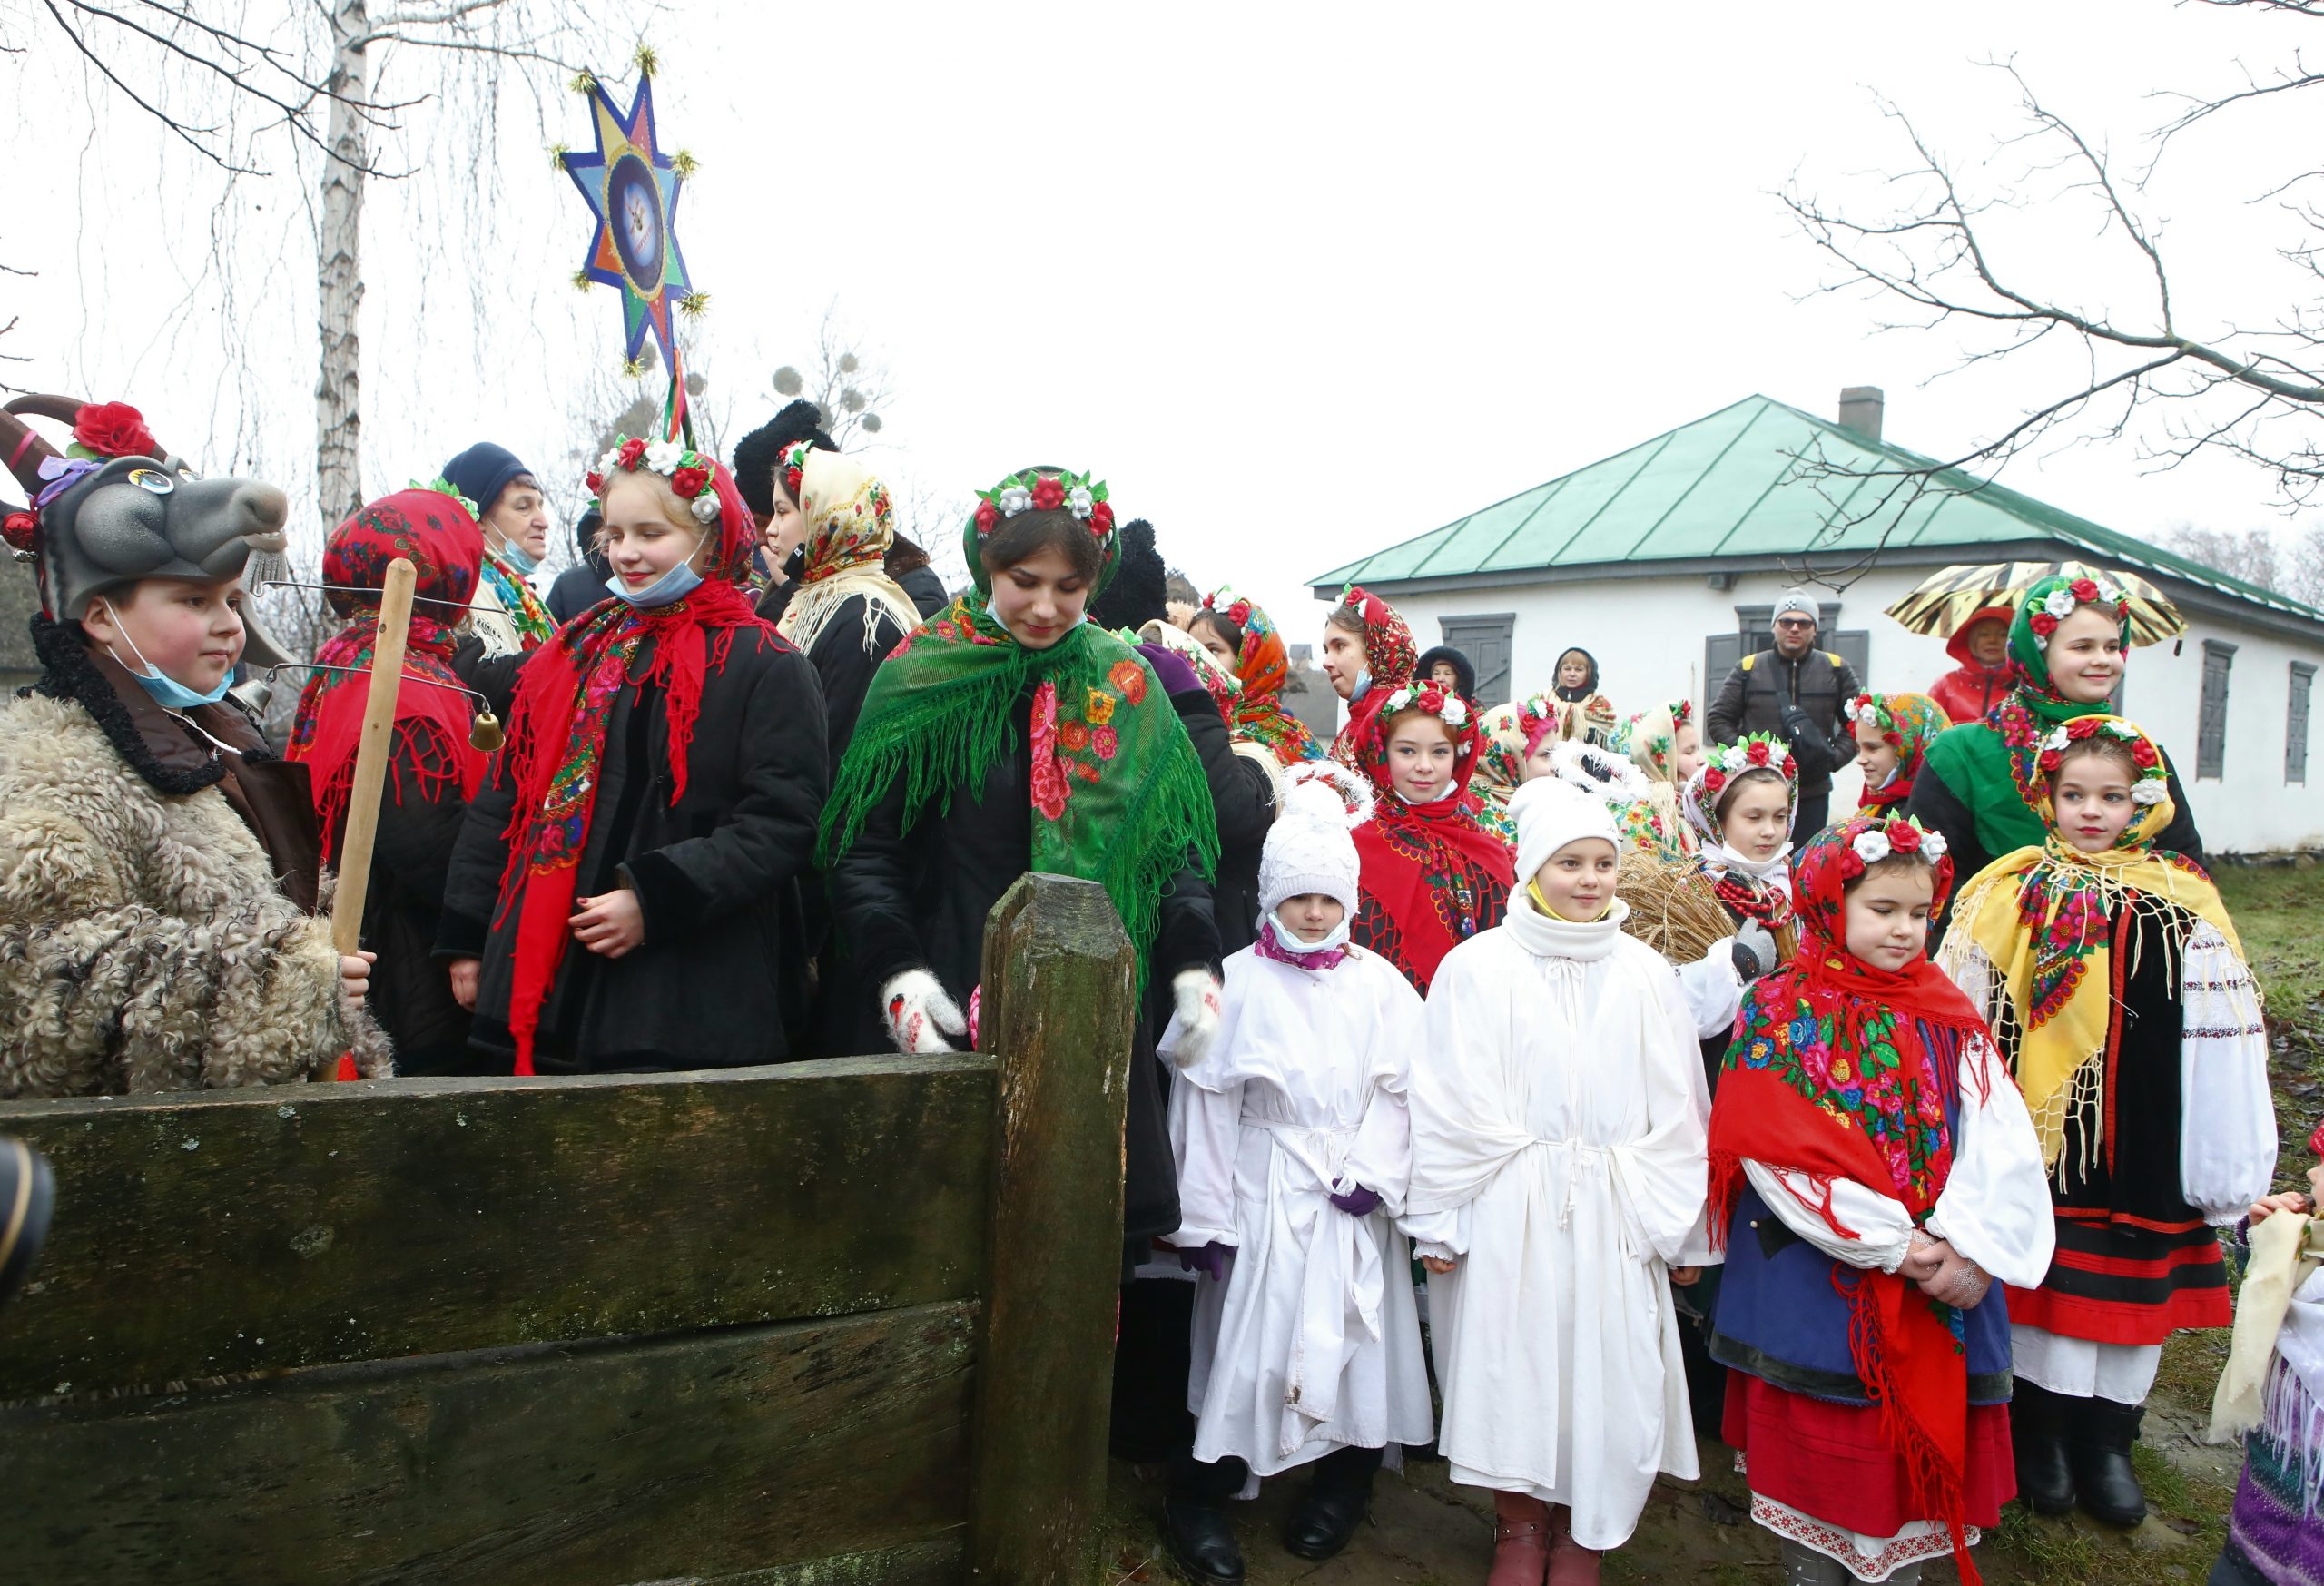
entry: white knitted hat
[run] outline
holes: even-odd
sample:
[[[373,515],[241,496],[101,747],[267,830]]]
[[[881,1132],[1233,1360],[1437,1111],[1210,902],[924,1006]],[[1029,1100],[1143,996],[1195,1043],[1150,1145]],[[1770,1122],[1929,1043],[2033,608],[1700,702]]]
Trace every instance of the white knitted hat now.
[[[1574,841],[1600,837],[1614,846],[1619,856],[1622,842],[1607,803],[1557,777],[1545,775],[1522,784],[1512,797],[1508,812],[1518,826],[1516,876],[1520,886],[1531,880],[1556,852]]]
[[[1351,921],[1359,910],[1359,862],[1351,834],[1351,824],[1369,815],[1368,789],[1334,764],[1309,775],[1305,765],[1296,767],[1279,804],[1277,817],[1265,840],[1259,870],[1259,900],[1262,915],[1270,915],[1288,898],[1312,893],[1332,897],[1342,904]],[[1342,777],[1354,784],[1354,793],[1343,793]]]

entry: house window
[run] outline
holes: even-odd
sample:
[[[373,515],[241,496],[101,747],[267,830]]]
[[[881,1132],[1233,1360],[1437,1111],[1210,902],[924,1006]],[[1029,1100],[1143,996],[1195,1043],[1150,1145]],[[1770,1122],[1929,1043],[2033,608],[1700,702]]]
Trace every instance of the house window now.
[[[2203,641],[2203,663],[2198,737],[2198,779],[2223,780],[2229,700],[2230,671],[2236,645],[2208,639]]]
[[[2317,668],[2313,664],[2295,662],[2290,664],[2286,742],[2285,781],[2289,783],[2305,784],[2310,697]]]
[[[1477,705],[1487,708],[1507,703],[1511,697],[1511,670],[1514,613],[1446,617],[1441,618],[1442,643],[1462,652],[1474,666],[1477,681]]]

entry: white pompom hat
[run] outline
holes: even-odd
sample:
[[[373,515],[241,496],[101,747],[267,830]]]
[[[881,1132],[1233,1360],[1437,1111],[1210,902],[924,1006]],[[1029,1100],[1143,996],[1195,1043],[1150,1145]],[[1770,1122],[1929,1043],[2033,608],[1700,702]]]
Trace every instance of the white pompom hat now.
[[[1518,826],[1516,871],[1519,886],[1531,880],[1559,850],[1573,842],[1587,838],[1601,838],[1613,845],[1619,854],[1623,844],[1608,803],[1558,777],[1546,775],[1523,783],[1512,797],[1508,812]]]
[[[1261,914],[1272,915],[1285,900],[1313,892],[1338,900],[1352,921],[1359,906],[1359,862],[1350,829],[1371,816],[1371,789],[1365,782],[1331,763],[1309,763],[1291,769],[1275,823],[1265,842],[1258,872]]]

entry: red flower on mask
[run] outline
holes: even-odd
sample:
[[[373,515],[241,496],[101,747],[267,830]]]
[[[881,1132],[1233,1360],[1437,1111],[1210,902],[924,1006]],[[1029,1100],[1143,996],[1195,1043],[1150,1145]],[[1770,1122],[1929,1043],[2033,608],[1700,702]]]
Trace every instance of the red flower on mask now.
[[[36,541],[37,518],[32,512],[18,511],[6,514],[5,519],[0,519],[0,538],[5,538],[6,544],[15,550],[28,552],[34,550]]]
[[[73,431],[74,440],[84,448],[101,457],[160,457],[159,447],[138,409],[124,402],[85,404],[77,410]]]

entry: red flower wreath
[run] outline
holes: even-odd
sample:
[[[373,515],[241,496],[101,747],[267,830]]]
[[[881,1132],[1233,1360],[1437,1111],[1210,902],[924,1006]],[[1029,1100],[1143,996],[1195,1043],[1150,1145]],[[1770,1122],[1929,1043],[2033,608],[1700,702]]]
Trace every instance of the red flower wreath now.
[[[2131,747],[2131,754],[2134,763],[2142,771],[2153,769],[2160,762],[2160,757],[2152,743],[2142,737],[2134,741]]]
[[[2034,632],[2044,638],[2053,635],[2059,626],[2059,619],[2047,612],[2036,610],[2030,618],[2030,625]]]
[[[2085,577],[2075,580],[2067,587],[2078,603],[2097,603],[2100,599],[2100,592],[2094,580]]]
[[[1728,778],[1723,771],[1715,766],[1707,770],[1704,774],[1704,783],[1706,791],[1714,795],[1719,793],[1725,787]]]
[[[678,496],[690,499],[697,496],[711,480],[708,471],[698,467],[681,467],[671,475],[672,488]]]
[[[1033,485],[1031,492],[1033,509],[1044,511],[1058,509],[1065,504],[1065,487],[1059,479],[1053,476],[1044,476]]]
[[[621,467],[633,471],[638,468],[644,457],[647,445],[644,439],[633,438],[625,441],[619,448],[618,460]]]
[[[1893,851],[1902,853],[1916,852],[1921,847],[1923,834],[1919,829],[1905,820],[1898,819],[1890,821],[1886,829],[1886,835]]]

